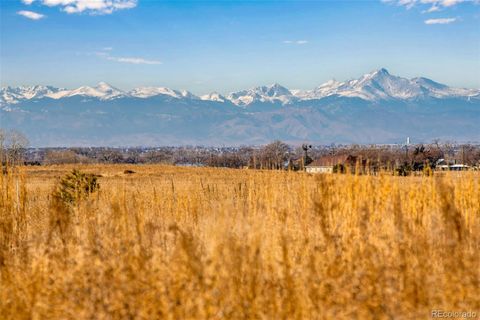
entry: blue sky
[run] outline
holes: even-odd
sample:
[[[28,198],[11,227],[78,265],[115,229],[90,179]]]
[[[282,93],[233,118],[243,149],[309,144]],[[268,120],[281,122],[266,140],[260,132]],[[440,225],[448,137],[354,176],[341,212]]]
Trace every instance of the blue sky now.
[[[407,77],[424,76],[452,86],[480,88],[480,6],[478,1],[442,0],[340,1],[215,1],[92,0],[0,0],[0,86],[44,84],[72,88],[104,81],[123,89],[144,86],[161,86],[189,90],[197,94],[218,91],[222,93],[277,82],[290,88],[310,89],[330,79],[345,80],[382,67],[387,68],[390,73]]]

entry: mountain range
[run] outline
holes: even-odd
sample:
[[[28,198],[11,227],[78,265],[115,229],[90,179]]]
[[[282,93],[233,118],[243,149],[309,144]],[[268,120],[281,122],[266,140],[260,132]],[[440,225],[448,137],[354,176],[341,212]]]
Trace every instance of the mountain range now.
[[[161,87],[143,87],[124,92],[102,81],[95,87],[84,86],[71,90],[49,86],[1,87],[0,92],[0,126],[4,128],[14,128],[25,132],[34,146],[141,146],[186,144],[219,145],[262,144],[275,139],[280,139],[292,143],[308,142],[319,143],[399,143],[408,135],[417,141],[427,142],[436,139],[463,141],[480,141],[480,89],[453,88],[422,77],[409,79],[392,75],[384,68],[365,74],[359,78],[342,82],[331,80],[311,90],[290,90],[278,84],[256,87],[224,95],[215,92],[199,97],[190,92]]]

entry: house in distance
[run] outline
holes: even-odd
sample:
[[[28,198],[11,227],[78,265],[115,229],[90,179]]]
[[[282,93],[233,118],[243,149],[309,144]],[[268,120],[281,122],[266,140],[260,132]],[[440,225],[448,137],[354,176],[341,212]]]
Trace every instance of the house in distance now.
[[[321,157],[315,160],[304,168],[307,173],[326,173],[343,172],[347,171],[350,172],[354,172],[358,161],[359,160],[357,156],[350,155],[346,154],[347,155],[329,155]]]

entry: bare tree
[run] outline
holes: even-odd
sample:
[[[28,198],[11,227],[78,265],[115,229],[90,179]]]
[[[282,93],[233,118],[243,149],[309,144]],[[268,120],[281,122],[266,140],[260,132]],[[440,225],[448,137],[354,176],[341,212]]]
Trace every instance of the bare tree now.
[[[281,141],[277,140],[262,148],[261,153],[262,163],[262,167],[270,169],[281,169],[288,158],[288,156],[290,149],[288,145]]]
[[[25,155],[26,149],[29,145],[29,141],[27,137],[22,133],[16,130],[11,130],[9,137],[9,152],[12,164],[14,166],[21,163],[23,160]]]
[[[29,143],[28,139],[24,134],[19,131],[15,130],[11,130],[6,132],[3,129],[0,135],[0,143],[2,146],[2,152],[4,160],[2,163],[4,162],[9,165],[14,166],[20,164],[23,160],[25,155],[26,149]]]
[[[44,157],[44,162],[48,164],[60,164],[75,163],[79,163],[80,161],[80,157],[72,150],[50,150],[48,151],[47,151]]]
[[[474,165],[480,160],[479,155],[480,157],[480,152],[473,146],[469,144],[465,144],[460,146],[459,154],[458,156],[460,163],[468,165]]]

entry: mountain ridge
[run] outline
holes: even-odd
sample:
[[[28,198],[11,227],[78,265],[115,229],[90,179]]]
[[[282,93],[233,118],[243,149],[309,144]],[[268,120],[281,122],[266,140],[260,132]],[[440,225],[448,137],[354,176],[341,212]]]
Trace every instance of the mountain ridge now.
[[[456,97],[475,98],[480,97],[480,89],[453,88],[424,77],[417,77],[409,79],[391,75],[384,67],[363,75],[359,78],[343,81],[330,80],[311,90],[291,90],[277,83],[266,86],[259,86],[234,92],[227,95],[222,95],[216,92],[200,96],[195,95],[186,90],[182,91],[165,87],[141,87],[126,91],[118,89],[105,82],[99,82],[95,87],[83,86],[71,90],[44,85],[12,87],[2,87],[0,93],[0,104],[4,105],[17,103],[22,100],[38,99],[44,97],[55,99],[60,99],[77,95],[104,100],[109,100],[127,97],[148,98],[160,95],[164,95],[179,99],[198,99],[222,102],[229,101],[235,105],[245,107],[257,102],[279,103],[283,105],[299,101],[319,99],[334,95],[346,97],[357,97],[365,100],[374,101],[390,99],[414,99],[430,97],[441,98]]]

